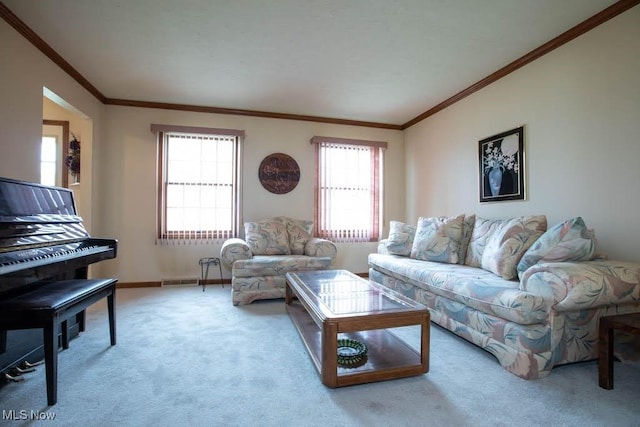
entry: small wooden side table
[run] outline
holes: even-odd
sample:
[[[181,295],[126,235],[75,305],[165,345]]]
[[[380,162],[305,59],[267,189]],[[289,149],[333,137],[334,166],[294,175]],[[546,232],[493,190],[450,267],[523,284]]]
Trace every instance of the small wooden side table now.
[[[630,313],[621,315],[607,316],[600,318],[598,351],[599,355],[598,367],[599,373],[599,387],[606,389],[613,389],[613,356],[614,330],[618,330],[638,334],[640,334],[640,313]]]

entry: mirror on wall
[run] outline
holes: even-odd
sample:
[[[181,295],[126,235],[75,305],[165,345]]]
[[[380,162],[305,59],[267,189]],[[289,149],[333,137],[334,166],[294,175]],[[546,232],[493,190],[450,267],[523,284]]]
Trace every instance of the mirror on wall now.
[[[64,187],[68,187],[69,183],[69,171],[66,162],[66,154],[69,150],[69,121],[55,120],[50,120],[44,119],[43,124],[40,167],[40,182],[45,185],[52,185]]]

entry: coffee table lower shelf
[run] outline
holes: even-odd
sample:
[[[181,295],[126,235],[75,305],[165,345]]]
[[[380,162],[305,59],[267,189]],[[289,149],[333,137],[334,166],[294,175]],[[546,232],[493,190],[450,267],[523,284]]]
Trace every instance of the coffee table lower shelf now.
[[[419,375],[428,372],[428,362],[423,364],[421,354],[388,329],[381,329],[343,333],[339,333],[337,338],[351,338],[365,343],[368,350],[366,362],[356,367],[343,367],[339,365],[336,368],[336,375],[326,375],[326,367],[322,359],[322,331],[297,299],[286,306],[291,320],[296,327],[305,346],[324,384],[332,388]]]

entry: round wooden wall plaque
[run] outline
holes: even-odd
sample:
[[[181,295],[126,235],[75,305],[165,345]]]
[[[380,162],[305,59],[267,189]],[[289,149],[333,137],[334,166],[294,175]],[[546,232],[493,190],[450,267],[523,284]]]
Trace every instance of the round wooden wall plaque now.
[[[293,158],[286,154],[280,153],[274,153],[264,158],[259,167],[259,179],[264,188],[272,193],[279,194],[284,194],[293,190],[298,184],[300,177],[300,170],[298,164]]]

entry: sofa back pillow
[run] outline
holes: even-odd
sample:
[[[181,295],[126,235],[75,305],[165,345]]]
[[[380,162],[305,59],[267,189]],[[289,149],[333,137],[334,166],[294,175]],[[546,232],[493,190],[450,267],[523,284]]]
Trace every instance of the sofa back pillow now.
[[[476,217],[468,246],[464,263],[469,266],[481,268],[483,253],[488,240],[499,226],[505,222],[505,220],[499,219],[487,219],[479,217]]]
[[[540,262],[586,261],[592,259],[594,255],[595,245],[595,238],[592,230],[587,229],[583,219],[579,216],[565,221],[556,225],[545,232],[525,253],[519,262],[517,266],[518,277],[521,278],[523,273],[530,267]]]
[[[474,214],[470,215],[465,215],[463,223],[462,235],[458,252],[458,264],[465,264],[466,256],[468,248],[474,228],[476,216]]]
[[[547,221],[545,215],[532,215],[507,220],[496,229],[488,240],[482,255],[482,268],[506,279],[511,280],[517,278],[517,265],[524,254],[533,244],[547,229]]]
[[[458,215],[460,216],[447,218],[443,217],[419,218],[411,251],[410,256],[416,259],[454,264],[458,262],[458,252],[462,234],[464,215]]]
[[[390,229],[388,238],[386,244],[387,253],[396,255],[409,256],[411,252],[414,240],[416,230],[416,226],[398,221],[390,221]]]
[[[254,255],[287,255],[291,254],[289,243],[288,234],[285,223],[278,219],[273,218],[256,222],[247,222],[244,224],[245,230],[245,239],[251,250]]]

